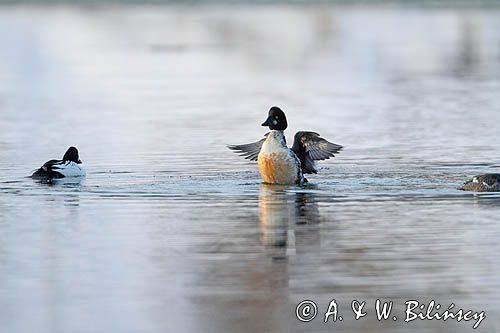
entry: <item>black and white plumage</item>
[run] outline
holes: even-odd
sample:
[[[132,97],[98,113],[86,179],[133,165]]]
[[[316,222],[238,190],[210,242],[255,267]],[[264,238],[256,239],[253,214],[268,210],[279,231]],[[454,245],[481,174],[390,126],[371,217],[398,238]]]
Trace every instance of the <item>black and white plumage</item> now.
[[[74,147],[70,147],[66,152],[61,160],[50,160],[45,163],[37,170],[32,174],[32,178],[41,179],[56,179],[68,177],[82,177],[86,175],[84,167],[79,157],[78,150]]]
[[[486,174],[482,175],[476,176],[470,180],[465,183],[460,189],[465,191],[486,192],[496,192],[500,191],[500,174]]]
[[[268,118],[261,126],[269,126],[271,131],[266,134],[264,138],[256,142],[242,145],[230,145],[228,148],[235,151],[245,158],[254,161],[258,161],[261,176],[265,183],[280,184],[301,183],[305,181],[304,174],[308,174],[317,173],[315,161],[328,159],[335,156],[343,147],[340,145],[329,142],[315,132],[300,131],[295,134],[294,141],[292,148],[288,148],[283,131],[287,128],[287,121],[284,113],[279,107],[272,107],[269,111]]]

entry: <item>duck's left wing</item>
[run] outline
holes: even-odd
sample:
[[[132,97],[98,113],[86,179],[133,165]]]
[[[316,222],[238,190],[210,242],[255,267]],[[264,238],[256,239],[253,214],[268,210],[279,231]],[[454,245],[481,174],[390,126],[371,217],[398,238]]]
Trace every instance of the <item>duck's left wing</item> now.
[[[314,161],[328,159],[336,156],[334,155],[344,148],[342,146],[328,141],[323,138],[316,132],[311,132],[301,131],[296,133],[292,149],[301,161],[302,172],[305,174],[312,173],[317,173],[315,166]]]
[[[266,133],[264,138],[256,142],[240,145],[228,145],[227,147],[232,150],[236,151],[239,155],[245,157],[243,158],[248,159],[253,161],[257,161],[261,148],[269,133]]]
[[[32,174],[32,178],[50,178],[54,177],[55,170],[59,165],[63,164],[63,160],[57,160],[53,159],[55,160],[50,160],[45,163],[37,170]]]

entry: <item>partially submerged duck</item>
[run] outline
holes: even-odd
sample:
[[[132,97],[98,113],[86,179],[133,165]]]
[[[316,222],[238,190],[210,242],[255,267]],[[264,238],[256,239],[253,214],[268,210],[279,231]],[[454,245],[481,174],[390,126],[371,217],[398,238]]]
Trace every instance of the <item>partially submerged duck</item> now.
[[[57,160],[55,159],[48,161],[41,167],[33,173],[31,177],[37,179],[58,179],[68,177],[82,177],[86,175],[84,167],[79,157],[78,150],[74,147],[70,147],[66,152],[61,160]]]
[[[303,174],[317,174],[315,161],[328,159],[335,156],[343,147],[340,145],[332,143],[322,138],[318,133],[314,132],[300,131],[295,134],[293,146],[289,148],[286,143],[284,131],[287,127],[287,120],[284,112],[279,107],[272,107],[269,111],[267,120],[261,126],[268,126],[270,130],[262,140],[249,144],[228,146],[228,148],[237,151],[248,160],[258,161],[259,170],[263,182],[269,184],[301,184],[307,181]]]
[[[483,175],[479,175],[474,177],[470,180],[465,183],[460,189],[465,191],[488,192],[495,192],[500,191],[500,174],[485,174]]]

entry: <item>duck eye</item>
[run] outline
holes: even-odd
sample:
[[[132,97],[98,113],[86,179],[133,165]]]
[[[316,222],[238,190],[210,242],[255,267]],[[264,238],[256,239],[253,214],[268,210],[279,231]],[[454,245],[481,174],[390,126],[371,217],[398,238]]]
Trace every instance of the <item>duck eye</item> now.
[[[280,118],[276,115],[275,118],[276,119]]]

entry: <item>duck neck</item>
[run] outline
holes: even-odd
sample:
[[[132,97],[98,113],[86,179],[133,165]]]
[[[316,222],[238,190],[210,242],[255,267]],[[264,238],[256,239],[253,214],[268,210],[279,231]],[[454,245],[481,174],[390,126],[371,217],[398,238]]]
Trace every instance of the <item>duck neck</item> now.
[[[269,134],[269,139],[270,139],[274,142],[286,147],[286,141],[284,133],[284,131],[280,130],[271,130]]]

